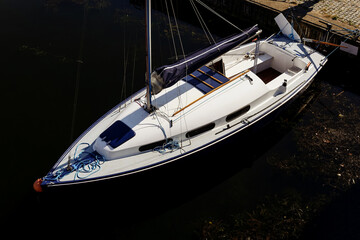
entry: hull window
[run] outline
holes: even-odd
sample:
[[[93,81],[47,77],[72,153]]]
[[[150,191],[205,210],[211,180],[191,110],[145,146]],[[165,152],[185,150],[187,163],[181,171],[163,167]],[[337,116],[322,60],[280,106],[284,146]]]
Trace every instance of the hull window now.
[[[232,113],[226,117],[226,122],[229,122],[239,117],[244,114],[250,110],[250,105],[248,105]]]
[[[215,127],[215,123],[210,123],[205,125],[188,132],[187,134],[186,132],[186,137],[189,138],[190,138],[203,133],[212,129]]]

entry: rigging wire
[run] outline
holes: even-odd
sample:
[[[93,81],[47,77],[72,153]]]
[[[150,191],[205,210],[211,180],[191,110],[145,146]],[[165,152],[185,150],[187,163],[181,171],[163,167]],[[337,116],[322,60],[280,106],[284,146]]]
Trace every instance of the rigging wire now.
[[[196,0],[198,3],[211,12],[229,24],[238,30],[242,32],[244,32],[244,31],[228,20],[224,17],[222,16],[214,10],[201,1],[200,0]]]
[[[124,21],[123,32],[124,30],[123,39],[123,68],[124,66],[123,73],[123,79],[121,88],[120,97],[121,99],[125,99],[126,97],[126,87],[127,89],[126,82],[127,66],[128,64],[129,52],[126,51],[126,44],[127,40],[126,38],[127,34],[126,33],[127,31],[126,26],[126,22],[128,21]]]
[[[170,0],[170,3],[172,10],[174,18],[177,31],[179,39],[179,41],[181,48],[184,59],[185,61],[186,59],[186,57],[182,41],[180,33],[178,24],[174,8],[172,0]]]
[[[83,21],[80,40],[80,44],[78,57],[77,64],[76,79],[74,97],[73,107],[72,118],[70,136],[70,143],[72,143],[74,136],[76,117],[76,115],[78,100],[80,85],[81,74],[81,70],[83,62],[83,51],[84,47],[85,35],[87,24],[88,7],[88,3],[87,1],[84,5],[83,17]]]
[[[172,41],[174,49],[175,57],[176,61],[178,61],[177,49],[176,48],[175,40],[173,32],[173,27],[172,25],[170,16],[168,8],[167,0],[165,0],[165,5],[168,18],[170,30]]]
[[[205,35],[209,42],[210,45],[211,43],[212,45],[211,39],[213,42],[213,43],[217,43],[216,42],[212,36],[212,33],[211,35],[210,31],[201,15],[195,4],[193,0],[190,0],[190,2],[195,13],[205,34]],[[209,39],[209,35],[210,37]]]
[[[170,5],[174,20],[177,33],[179,42],[181,47],[182,55],[184,60],[186,61],[186,57],[182,40],[180,33],[179,27],[176,16],[172,0],[168,0],[170,1]],[[173,31],[173,26],[171,22],[170,14],[168,5],[167,0],[165,0],[165,4],[168,17],[169,24],[170,28],[171,35],[175,53],[176,61],[180,60],[179,59],[179,55],[178,57],[177,52],[175,41],[175,37]],[[179,102],[178,108],[181,108],[182,102],[181,94],[180,89],[182,88],[178,87],[177,86],[178,94],[178,104]],[[184,117],[185,128],[187,129],[187,125],[186,120]],[[180,144],[180,148],[182,148],[182,135],[181,137]],[[182,122],[180,119],[180,128],[182,132]],[[187,74],[188,69],[186,67],[186,76]],[[185,95],[187,99],[187,91],[185,94]],[[179,84],[179,83],[180,82],[176,83]]]
[[[137,53],[137,49],[138,48],[134,47],[133,65],[132,74],[131,89],[131,93],[134,92],[134,80],[135,76],[136,62]],[[137,42],[137,35],[136,33],[135,42]]]
[[[170,3],[172,10],[175,22],[178,35],[181,48],[184,60],[186,61],[186,57],[182,41],[179,29],[179,27],[176,16],[172,0],[170,0]],[[178,95],[179,103],[181,102],[181,97],[179,93]],[[188,69],[186,64],[186,69],[185,71],[187,76],[188,73]],[[184,119],[185,123],[186,125],[186,119]],[[178,88],[178,91],[180,91],[180,88]]]

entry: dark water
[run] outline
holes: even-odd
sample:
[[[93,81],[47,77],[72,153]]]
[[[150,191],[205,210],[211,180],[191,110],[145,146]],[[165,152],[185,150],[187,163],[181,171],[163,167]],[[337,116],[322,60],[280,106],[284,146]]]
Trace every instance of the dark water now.
[[[274,131],[279,123],[272,124],[257,136],[235,143],[224,151],[216,153],[215,158],[201,160],[202,167],[180,166],[181,171],[177,172],[171,167],[172,173],[158,176],[146,176],[152,181],[126,180],[88,188],[76,187],[70,190],[44,194],[35,194],[32,189],[32,182],[46,173],[70,144],[75,90],[77,80],[79,86],[73,137],[78,136],[99,117],[127,96],[144,86],[145,58],[144,32],[145,32],[143,1],[117,1],[113,0],[91,1],[86,5],[81,0],[40,0],[27,1],[2,0],[0,4],[0,27],[2,102],[2,115],[5,119],[2,132],[2,162],[0,215],[6,223],[5,228],[16,227],[21,230],[12,233],[43,236],[40,232],[48,233],[47,228],[67,238],[97,236],[103,238],[115,237],[121,239],[187,239],[200,237],[202,224],[212,218],[226,218],[234,213],[249,210],[266,195],[279,192],[293,184],[298,185],[302,184],[279,174],[268,164],[267,159],[272,156],[277,156],[283,152],[297,154],[297,149],[290,143],[295,141],[290,127],[282,131]],[[316,104],[316,97],[325,92],[345,92],[349,98],[358,101],[359,86],[352,79],[359,64],[358,60],[351,58],[338,60],[335,54],[317,78],[318,84],[310,89],[308,97],[315,96],[309,107],[304,108],[305,114],[292,118],[295,123],[308,121],[307,111],[317,111],[325,106]],[[167,19],[164,6],[159,3],[153,13],[153,44],[154,66],[159,66],[175,60]],[[181,19],[179,25],[185,51],[189,53],[207,44],[207,40],[202,31],[190,17],[188,22],[183,12],[177,12]],[[224,28],[220,25],[211,24],[216,35],[223,36],[233,33],[231,28]],[[342,221],[350,221],[351,217],[343,216]],[[182,54],[177,42],[178,55]],[[238,146],[245,147],[239,153]]]

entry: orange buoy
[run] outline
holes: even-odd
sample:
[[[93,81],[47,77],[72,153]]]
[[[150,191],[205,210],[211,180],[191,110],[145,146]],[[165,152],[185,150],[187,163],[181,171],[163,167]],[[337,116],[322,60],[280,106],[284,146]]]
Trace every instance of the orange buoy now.
[[[42,192],[43,190],[41,186],[42,180],[41,178],[37,179],[33,184],[33,189],[37,192]]]

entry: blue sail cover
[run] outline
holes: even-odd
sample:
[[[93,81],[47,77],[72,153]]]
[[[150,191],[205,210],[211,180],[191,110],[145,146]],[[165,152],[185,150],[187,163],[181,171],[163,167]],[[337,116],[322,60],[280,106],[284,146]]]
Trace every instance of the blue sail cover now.
[[[165,65],[156,69],[152,74],[151,80],[153,92],[155,95],[163,89],[171,86],[184,77],[188,74],[191,73],[200,67],[211,61],[230,50],[255,34],[259,30],[257,25],[252,27],[247,29],[241,33],[227,38],[217,43],[203,49],[197,51],[187,56],[183,59],[173,64],[169,65]]]

